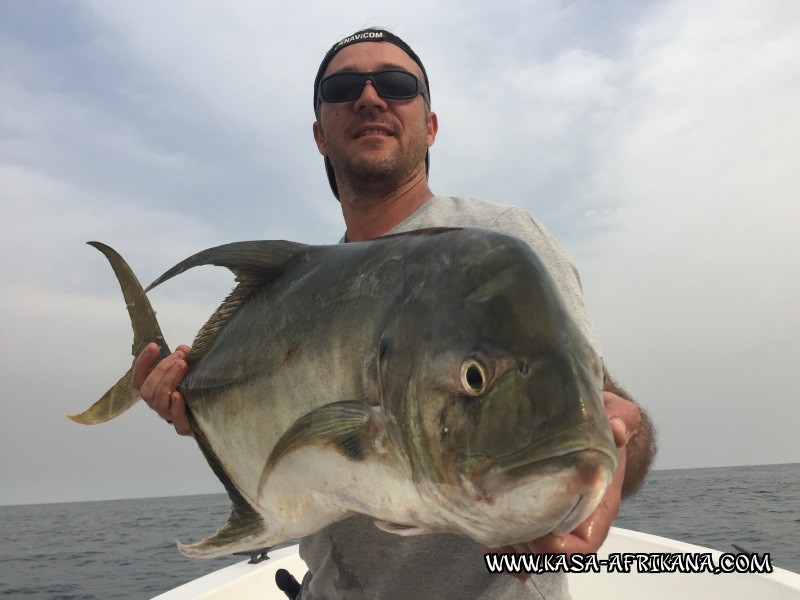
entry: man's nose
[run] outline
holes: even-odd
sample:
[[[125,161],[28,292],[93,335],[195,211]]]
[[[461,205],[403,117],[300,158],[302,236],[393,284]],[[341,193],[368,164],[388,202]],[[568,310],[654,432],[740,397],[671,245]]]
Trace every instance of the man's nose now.
[[[365,84],[360,97],[356,100],[354,105],[356,112],[361,112],[371,110],[385,111],[387,107],[386,101],[378,95],[377,91],[371,81],[367,81]]]

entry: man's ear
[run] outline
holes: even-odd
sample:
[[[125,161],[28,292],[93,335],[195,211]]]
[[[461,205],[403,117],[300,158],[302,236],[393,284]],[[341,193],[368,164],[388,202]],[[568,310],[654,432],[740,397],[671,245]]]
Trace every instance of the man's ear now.
[[[438,118],[435,112],[428,112],[427,119],[427,127],[428,133],[427,135],[428,147],[432,146],[435,141],[436,136],[438,131]]]
[[[319,152],[322,156],[327,156],[327,150],[321,125],[319,121],[315,121],[312,126],[314,138]]]

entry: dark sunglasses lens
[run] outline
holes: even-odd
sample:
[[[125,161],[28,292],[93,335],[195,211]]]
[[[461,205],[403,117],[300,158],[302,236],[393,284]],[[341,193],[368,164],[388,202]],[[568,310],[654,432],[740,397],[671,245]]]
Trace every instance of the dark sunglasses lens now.
[[[374,74],[373,81],[378,93],[381,97],[393,99],[405,99],[412,98],[418,94],[418,83],[416,78],[412,74],[401,71],[388,71]]]
[[[411,99],[419,93],[418,81],[416,77],[410,73],[402,71],[382,71],[375,73],[338,73],[323,79],[320,85],[320,94],[323,101],[331,103],[343,102],[356,100],[361,94],[367,80],[371,80],[379,96],[389,99]]]
[[[332,103],[350,101],[357,99],[360,95],[366,80],[362,75],[354,73],[343,73],[333,75],[323,80],[320,87],[321,96],[323,101]]]

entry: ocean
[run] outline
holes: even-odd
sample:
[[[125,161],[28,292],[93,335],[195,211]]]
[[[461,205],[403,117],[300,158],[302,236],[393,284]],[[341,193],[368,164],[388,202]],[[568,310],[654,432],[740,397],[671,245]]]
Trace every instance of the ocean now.
[[[210,534],[227,519],[227,496],[220,494],[209,495],[54,504],[0,506],[0,596],[7,598],[38,598],[54,600],[146,599],[199,576],[244,559],[236,556],[210,560],[187,559],[180,555],[173,540],[196,541]],[[639,494],[624,503],[615,525],[679,539],[724,551],[733,551],[732,543],[759,553],[770,552],[774,566],[800,572],[800,463],[792,464],[654,471]]]

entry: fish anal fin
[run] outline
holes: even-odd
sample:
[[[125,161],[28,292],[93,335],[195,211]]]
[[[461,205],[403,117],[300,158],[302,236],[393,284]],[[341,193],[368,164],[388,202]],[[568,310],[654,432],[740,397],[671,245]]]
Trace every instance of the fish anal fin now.
[[[374,442],[378,428],[373,409],[364,403],[355,401],[342,401],[321,406],[298,419],[281,437],[273,448],[264,468],[258,489],[262,489],[271,471],[282,457],[296,449],[312,445],[319,445],[331,447],[348,459],[354,461],[363,461],[375,447]]]
[[[245,508],[232,501],[229,519],[213,536],[194,544],[184,544],[177,540],[178,548],[183,555],[198,558],[211,558],[249,550],[258,547],[275,545],[283,539],[273,539],[262,517],[249,506]]]
[[[250,504],[231,479],[222,463],[213,450],[206,436],[197,423],[190,411],[186,412],[193,430],[195,439],[213,471],[223,485],[229,496],[231,512],[227,521],[213,536],[195,544],[184,545],[178,541],[178,546],[183,555],[200,558],[210,558],[247,550],[256,547],[273,545],[283,540],[273,538],[269,531],[269,527],[262,517]]]

